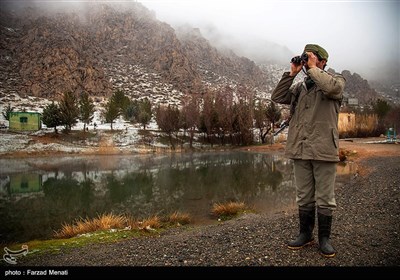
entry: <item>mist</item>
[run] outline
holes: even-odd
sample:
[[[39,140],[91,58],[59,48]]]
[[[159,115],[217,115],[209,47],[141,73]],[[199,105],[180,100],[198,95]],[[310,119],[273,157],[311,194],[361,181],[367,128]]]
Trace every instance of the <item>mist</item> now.
[[[400,1],[321,1],[311,0],[307,1],[226,0],[159,0],[123,1],[119,0],[107,1],[86,0],[81,1],[71,0],[47,0],[39,1],[15,0],[0,2],[2,6],[11,4],[15,7],[29,5],[46,11],[61,12],[68,10],[83,13],[88,9],[93,2],[118,4],[122,8],[138,2],[154,12],[156,18],[169,24],[173,27],[177,27],[188,24],[194,28],[199,28],[203,36],[209,40],[212,45],[224,49],[229,48],[235,51],[238,55],[247,57],[259,63],[276,63],[289,66],[289,62],[292,56],[301,54],[306,44],[311,43],[319,44],[329,52],[328,66],[338,72],[345,70],[358,73],[369,80],[375,81],[398,82],[400,78]]]
[[[184,23],[188,23],[195,27],[199,27],[204,36],[216,44],[231,45],[235,52],[238,45],[242,46],[242,53],[253,59],[257,58],[282,63],[289,63],[291,55],[301,54],[306,44],[311,43],[319,44],[327,50],[329,54],[328,66],[339,72],[346,70],[358,73],[371,80],[400,81],[400,29],[399,25],[400,1],[277,1],[253,0],[170,0],[143,0],[142,4],[155,12],[157,18],[174,26]]]

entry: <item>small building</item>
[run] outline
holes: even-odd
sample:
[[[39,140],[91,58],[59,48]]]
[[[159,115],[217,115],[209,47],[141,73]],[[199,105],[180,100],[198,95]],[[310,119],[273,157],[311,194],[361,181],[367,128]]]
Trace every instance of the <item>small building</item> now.
[[[10,130],[31,131],[40,130],[41,128],[41,114],[36,112],[10,112],[9,115],[9,128]]]
[[[358,98],[348,98],[348,106],[352,106],[355,107],[359,106],[359,103]]]
[[[25,193],[40,192],[42,189],[42,175],[36,174],[18,174],[10,176],[10,188],[11,194]]]

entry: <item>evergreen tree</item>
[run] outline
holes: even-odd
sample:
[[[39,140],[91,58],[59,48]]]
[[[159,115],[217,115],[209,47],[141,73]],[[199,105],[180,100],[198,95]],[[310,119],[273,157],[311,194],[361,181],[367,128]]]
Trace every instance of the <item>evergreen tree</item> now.
[[[390,112],[391,108],[390,104],[385,100],[379,98],[372,104],[373,110],[373,112],[377,114],[378,118],[378,125],[377,132],[375,132],[379,135],[380,134],[385,133],[386,128],[385,127],[385,118],[389,112]]]
[[[391,107],[389,103],[385,100],[381,99],[377,99],[372,105],[375,113],[378,115],[379,120],[382,120],[388,113],[391,109]]]
[[[128,121],[133,123],[137,122],[139,113],[139,105],[137,101],[136,100],[134,101],[130,101],[129,104],[126,109],[122,112],[124,119]]]
[[[137,121],[143,125],[143,129],[145,130],[146,129],[146,125],[148,125],[152,117],[152,112],[151,105],[150,101],[146,98],[138,102],[139,106],[139,113],[137,119]]]
[[[91,99],[90,99],[88,94],[87,92],[83,92],[80,97],[79,106],[80,114],[80,118],[84,124],[84,126],[83,130],[85,131],[86,129],[86,125],[88,125],[92,120],[93,119],[95,110],[94,111],[94,106]]]
[[[120,109],[120,113],[123,114],[131,103],[129,99],[125,94],[123,91],[119,90],[115,92],[114,93],[111,97],[112,102],[116,104],[116,106]]]
[[[120,109],[118,105],[113,98],[110,98],[105,107],[105,111],[103,112],[103,116],[104,118],[106,123],[110,123],[111,125],[111,130],[113,130],[113,123],[120,115]]]
[[[61,118],[60,109],[57,104],[54,103],[54,100],[53,102],[45,107],[42,114],[42,121],[46,126],[50,128],[52,127],[54,128],[54,132],[57,133],[57,126],[62,124]]]
[[[72,126],[76,124],[78,119],[79,113],[79,107],[76,105],[78,104],[76,96],[72,93],[69,92],[64,94],[62,99],[59,105],[61,116],[62,125],[66,126],[65,127],[65,131],[68,132],[71,130]]]

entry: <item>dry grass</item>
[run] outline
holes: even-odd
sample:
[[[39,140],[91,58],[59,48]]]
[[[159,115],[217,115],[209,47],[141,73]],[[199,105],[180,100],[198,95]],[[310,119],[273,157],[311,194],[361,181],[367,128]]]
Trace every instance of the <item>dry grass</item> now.
[[[161,227],[162,225],[159,217],[158,216],[154,216],[143,220],[144,221],[140,222],[141,225],[139,229],[143,229],[147,230],[152,229],[157,229]]]
[[[81,218],[72,224],[63,224],[61,230],[55,232],[54,236],[57,238],[69,238],[81,234],[92,232],[99,230],[106,230],[114,228],[124,228],[126,224],[126,218],[121,215],[116,215],[112,214],[104,214],[93,219],[87,219],[89,218],[83,219]]]
[[[66,224],[62,224],[62,228],[58,231],[55,232],[54,236],[57,238],[70,238],[76,235],[73,225]]]
[[[158,216],[154,216],[141,220],[139,220],[129,215],[122,215],[106,214],[100,215],[96,218],[92,219],[81,219],[77,220],[71,224],[63,224],[61,229],[53,234],[55,238],[70,238],[80,234],[98,231],[98,230],[121,229],[152,231],[163,227],[164,225],[168,226],[173,225],[181,225],[190,223],[190,218],[189,214],[184,214],[177,212],[175,212],[169,216],[162,219]]]
[[[115,215],[111,213],[112,214],[108,214],[102,215],[97,218],[93,220],[95,230],[105,230],[115,228],[124,228],[126,224],[126,217],[121,215]]]
[[[174,212],[168,216],[167,221],[168,222],[171,224],[178,225],[183,225],[188,224],[191,222],[191,218],[189,214],[185,213],[178,212]]]
[[[84,219],[80,218],[80,219],[71,224],[63,224],[60,230],[54,233],[54,237],[59,238],[70,238],[81,234],[98,231],[99,230],[122,229],[139,230],[150,231],[162,228],[164,224],[158,216],[153,216],[143,220],[139,220],[131,216],[127,216],[110,214],[104,214],[93,219]],[[180,224],[187,224],[189,220],[184,214],[175,214],[171,220],[171,216],[164,219],[170,225],[174,221],[180,221]]]
[[[244,202],[230,202],[226,203],[216,203],[213,205],[212,212],[213,215],[219,217],[223,216],[227,217],[234,216],[245,211],[247,208]]]
[[[128,215],[127,218],[127,227],[129,227],[131,229],[139,229],[140,227],[141,222],[136,218],[135,218],[130,215]]]

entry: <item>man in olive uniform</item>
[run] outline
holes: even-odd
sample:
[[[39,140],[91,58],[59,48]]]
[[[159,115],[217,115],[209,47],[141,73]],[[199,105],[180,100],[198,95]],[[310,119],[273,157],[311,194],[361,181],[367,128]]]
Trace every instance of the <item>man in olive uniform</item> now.
[[[285,150],[285,155],[294,160],[294,171],[296,186],[296,200],[299,210],[300,232],[296,239],[288,242],[288,248],[295,250],[314,242],[313,232],[315,221],[315,210],[317,206],[319,250],[324,257],[334,257],[336,253],[329,240],[331,231],[332,214],[336,207],[334,189],[336,173],[336,164],[339,160],[338,153],[339,146],[338,127],[338,115],[346,80],[340,75],[334,75],[324,71],[328,58],[327,50],[316,44],[306,44],[302,57],[293,58],[290,72],[285,72],[272,94],[272,100],[278,103],[291,105],[291,112],[287,142]],[[303,67],[307,75],[304,81],[292,85],[294,79]]]

